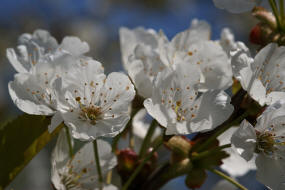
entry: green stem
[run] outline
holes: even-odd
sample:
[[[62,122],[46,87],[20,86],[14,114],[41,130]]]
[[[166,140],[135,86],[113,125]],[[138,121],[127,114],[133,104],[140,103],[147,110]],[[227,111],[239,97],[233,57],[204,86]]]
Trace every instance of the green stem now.
[[[99,178],[98,176],[99,186],[100,190],[102,190],[103,177],[102,175],[100,163],[99,154],[98,149],[97,140],[94,140],[93,143],[94,156],[95,158],[96,166],[98,174]]]
[[[141,147],[139,154],[139,157],[142,158],[145,154],[147,151],[147,150],[151,143],[151,139],[155,130],[157,123],[155,119],[154,118],[149,128],[142,144]]]
[[[73,149],[71,139],[70,133],[68,128],[65,124],[64,127],[65,125],[65,130],[68,144],[69,148],[69,155],[71,159],[73,155]]]
[[[243,113],[243,114],[233,121],[229,123],[227,123],[217,131],[217,132],[210,136],[206,142],[197,147],[198,148],[194,151],[198,152],[203,150],[209,146],[216,138],[227,130],[235,124],[240,123],[244,118],[248,116],[248,112],[247,111]]]
[[[150,160],[153,155],[158,148],[163,144],[163,141],[162,141],[156,145],[148,155],[147,153],[147,155],[136,169],[129,178],[122,188],[122,190],[127,190],[128,188],[139,173],[148,160]]]
[[[187,158],[179,162],[173,163],[172,164],[168,163],[164,164],[153,176],[150,176],[150,179],[147,181],[146,182],[141,189],[153,190],[157,190],[164,186],[166,184],[171,180],[180,176],[186,175],[187,174],[191,171],[193,167],[192,163],[189,158]]]
[[[281,27],[284,31],[284,22],[285,18],[284,13],[284,0],[279,0],[279,7],[280,13],[281,23]]]
[[[281,29],[281,26],[279,14],[275,0],[268,0],[271,7],[274,15],[276,19],[277,23],[278,30],[279,29]]]
[[[192,162],[193,161],[205,158],[205,157],[209,157],[211,155],[216,154],[214,153],[218,152],[223,149],[231,147],[231,144],[225,144],[227,145],[223,145],[209,150],[199,153],[197,156],[193,156],[192,158]]]
[[[216,174],[228,181],[237,187],[242,190],[248,190],[248,189],[236,181],[232,178],[219,171],[215,169],[208,168],[209,172],[210,170],[211,172]]]

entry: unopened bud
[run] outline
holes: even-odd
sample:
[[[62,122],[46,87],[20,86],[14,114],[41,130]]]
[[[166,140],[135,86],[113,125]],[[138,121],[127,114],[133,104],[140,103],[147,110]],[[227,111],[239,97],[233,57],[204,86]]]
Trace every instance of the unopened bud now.
[[[190,141],[186,138],[181,136],[173,136],[173,137],[169,139],[167,143],[164,144],[172,151],[172,162],[177,162],[188,157],[189,157],[189,153],[190,151],[192,146]]]
[[[118,160],[118,170],[121,171],[132,171],[135,167],[135,166],[138,161],[138,155],[132,150],[128,148],[127,149],[121,150],[119,151],[117,156]]]
[[[250,42],[259,45],[264,46],[269,43],[272,42],[275,35],[274,31],[266,24],[262,23],[258,23],[257,25],[253,27],[250,33]]]
[[[265,9],[266,8],[260,7],[255,7],[252,11],[252,15],[257,18],[260,22],[265,24],[269,26],[272,30],[276,30],[277,28],[277,24],[276,19],[273,14]]]

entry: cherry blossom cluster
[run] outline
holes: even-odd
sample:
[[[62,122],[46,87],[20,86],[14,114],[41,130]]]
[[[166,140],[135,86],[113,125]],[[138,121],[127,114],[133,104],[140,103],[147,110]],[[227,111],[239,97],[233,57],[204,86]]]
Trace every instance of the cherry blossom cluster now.
[[[285,189],[285,80],[285,63],[285,48],[273,42],[261,48],[255,56],[244,43],[235,41],[234,36],[228,28],[223,29],[219,40],[211,40],[211,27],[206,21],[194,19],[188,29],[176,34],[171,40],[161,31],[140,27],[132,29],[121,27],[119,33],[123,66],[127,74],[115,71],[105,76],[103,64],[86,55],[90,46],[76,37],[65,37],[60,44],[47,31],[37,30],[32,34],[24,34],[20,36],[17,48],[7,48],[7,56],[11,64],[17,72],[8,86],[10,95],[15,105],[26,114],[52,116],[48,129],[50,133],[62,125],[66,126],[59,133],[56,145],[52,154],[52,175],[51,179],[55,189],[61,190],[74,189],[98,189],[111,190],[125,187],[122,175],[119,170],[124,159],[131,168],[134,159],[147,157],[150,153],[144,153],[145,140],[149,138],[149,132],[156,126],[150,141],[167,136],[198,135],[205,134],[204,141],[212,138],[206,135],[213,134],[238,117],[243,108],[252,109],[247,105],[236,105],[235,100],[240,96],[239,104],[258,104],[260,109],[253,120],[247,121],[244,116],[240,125],[231,127],[216,136],[220,147],[231,145],[225,148],[228,157],[223,159],[220,168],[234,178],[245,175],[249,170],[257,170],[256,178],[269,188],[279,190]],[[261,1],[245,0],[214,0],[215,6],[236,13],[249,11]],[[134,140],[133,153],[127,152],[113,151],[109,142],[121,137],[130,127]],[[200,158],[206,153],[189,149],[185,158],[171,159],[186,162]],[[84,141],[84,145],[73,154],[71,150],[75,149],[74,140]],[[190,140],[189,146],[199,149],[199,143],[204,144],[200,141]],[[245,93],[229,93],[236,83],[240,84],[239,92]],[[138,99],[142,100],[139,109],[135,110],[134,105]],[[154,125],[146,120],[151,117],[155,121]],[[168,142],[167,146],[172,150],[173,146]],[[193,166],[193,171],[201,171]],[[125,145],[127,140],[122,140]],[[193,188],[200,185],[194,184]]]

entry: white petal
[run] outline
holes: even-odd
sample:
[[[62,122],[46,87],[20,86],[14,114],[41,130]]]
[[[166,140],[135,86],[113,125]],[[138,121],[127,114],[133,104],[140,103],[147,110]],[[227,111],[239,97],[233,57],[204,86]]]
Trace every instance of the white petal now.
[[[253,156],[254,150],[255,152],[256,140],[256,134],[254,129],[252,125],[245,120],[241,123],[241,124],[239,128],[233,135],[231,139],[231,141],[234,146],[238,152],[245,160],[249,161]]]
[[[60,48],[61,48],[67,51],[73,55],[75,56],[79,56],[84,54],[88,52],[89,50],[89,46],[86,42],[82,42],[79,38],[75,37],[65,37],[62,42],[60,46]]]
[[[51,120],[51,123],[48,127],[49,132],[52,133],[63,121],[62,117],[60,112],[56,112],[53,116]]]
[[[237,42],[236,45],[237,46],[236,49],[235,49],[230,52],[231,57],[231,61],[233,72],[233,74],[239,81],[240,77],[240,72],[243,68],[248,67],[250,68],[251,63],[255,60],[252,58],[249,50],[244,43],[240,42]],[[246,83],[250,83],[248,82],[243,82]],[[251,77],[252,73],[250,76]],[[240,81],[242,82],[241,79]],[[246,88],[245,86],[244,88]]]
[[[96,166],[94,156],[93,144],[94,143],[91,142],[87,143],[75,154],[74,158],[71,163],[76,167],[73,169],[79,171],[87,166],[88,167],[92,170],[96,170],[92,172],[97,173]],[[105,177],[105,174],[110,170],[116,166],[117,162],[116,156],[112,153],[112,149],[109,143],[103,140],[97,140],[98,153],[100,161],[100,165],[102,172],[102,173]],[[89,174],[84,174],[87,175]]]
[[[27,114],[42,115],[50,115],[54,113],[55,111],[48,105],[44,102],[40,102],[36,97],[32,95],[32,90],[28,90],[26,89],[30,89],[32,85],[37,83],[36,82],[29,74],[25,74],[23,73],[21,74],[16,74],[15,76],[15,80],[10,82],[9,83],[8,87],[10,96],[17,107],[24,112],[29,113]]]
[[[256,176],[257,180],[274,190],[285,190],[285,169],[284,165],[283,160],[279,161],[275,160],[263,155],[259,155],[256,160],[257,172]]]
[[[39,29],[36,29],[32,35],[28,34],[24,34],[19,37],[19,43],[27,45],[27,43],[35,42],[37,44],[41,47],[45,49],[43,50],[47,52],[54,50],[58,47],[58,44],[56,40],[53,36],[51,36],[49,32],[45,30]]]
[[[189,46],[200,41],[207,40],[209,40],[210,39],[211,29],[209,24],[205,21],[194,19],[193,21],[192,19],[191,27],[188,29],[182,32],[177,34],[171,41],[172,45],[178,50],[187,50]]]
[[[155,104],[154,106],[152,99],[149,98],[144,101],[144,106],[150,115],[157,120],[160,124],[161,125],[165,127],[167,126],[167,119],[164,114],[161,110],[161,106],[159,104]]]
[[[144,66],[142,60],[133,60],[129,66],[129,68],[128,73],[134,83],[135,86],[139,95],[140,95],[143,97],[147,98],[151,97],[152,94],[152,90],[153,86],[151,78],[146,75],[144,71]]]
[[[120,133],[123,130],[130,118],[126,113],[126,115],[122,115],[112,118],[99,120],[95,125],[90,124],[87,120],[84,120],[78,119],[79,113],[75,110],[72,112],[67,112],[62,114],[64,121],[64,122],[71,130],[72,136],[77,139],[84,141],[92,141],[100,137],[113,137]]]
[[[232,71],[230,61],[226,52],[225,52],[220,44],[212,41],[201,41],[203,42],[196,43],[189,46],[187,50],[192,53],[189,57],[189,62],[193,64],[197,64],[201,70],[204,80],[200,82],[204,83],[201,86],[202,90],[215,89],[219,89],[224,90],[231,86],[232,82]]]
[[[57,190],[65,190],[65,185],[62,183],[61,178],[59,174],[60,170],[65,167],[69,159],[69,148],[67,140],[66,135],[65,129],[62,129],[58,136],[56,145],[52,153],[51,158],[52,167],[51,170],[51,180],[53,184]],[[73,138],[72,140],[72,145],[73,143]]]
[[[18,59],[18,57],[14,49],[10,48],[8,48],[6,52],[7,57],[9,61],[17,72],[21,73],[22,72],[28,72],[28,68],[25,67]]]
[[[149,29],[145,29],[141,27],[136,28],[131,30],[122,26],[119,30],[120,41],[120,45],[123,63],[124,67],[128,72],[128,64],[129,66],[128,59],[129,57],[133,52],[135,48],[138,44],[143,44],[153,47],[151,48],[156,48],[157,46],[156,32],[153,30]]]
[[[232,105],[230,103],[230,98],[226,93],[222,91],[215,90],[213,91],[209,91],[203,94],[200,98],[201,98],[201,102],[199,112],[198,110],[197,116],[193,122],[204,119],[206,119],[210,121],[210,129],[213,129],[224,122],[226,120],[227,120],[232,113],[234,109]],[[207,130],[208,128],[209,127],[203,126],[199,127],[202,129],[204,128],[202,127],[206,127]]]
[[[224,50],[228,55],[228,56],[230,55],[230,51],[235,50],[237,47],[237,42],[235,42],[235,39],[233,34],[229,28],[223,28],[222,33],[221,31],[221,35],[220,39],[221,38],[219,42],[223,48]]]
[[[112,112],[121,111],[121,112],[125,112],[128,110],[128,106],[129,104],[133,99],[135,95],[135,91],[133,85],[129,79],[125,74],[116,72],[113,72],[108,75],[106,80],[105,83],[104,88],[102,92],[107,95],[106,96],[105,98],[107,101],[106,105],[107,104],[111,101],[111,106],[107,106],[112,108]],[[104,108],[106,106],[102,103],[102,107]],[[103,100],[102,98],[102,102],[105,102]]]
[[[161,61],[157,52],[153,50],[150,46],[142,45],[144,44],[140,44],[136,46],[134,50],[134,54],[130,56],[128,61],[129,63],[128,70],[127,70],[129,75],[134,83],[139,94],[146,98],[151,97],[152,89],[152,83],[157,74],[165,68],[165,66]]]
[[[256,167],[254,161],[256,159],[252,159],[248,162],[241,157],[240,154],[233,148],[231,147],[224,150],[230,155],[229,157],[222,160],[223,164],[220,166],[222,170],[226,171],[228,173],[233,177],[237,177],[245,175],[245,174],[251,170],[256,169]],[[229,129],[228,130],[218,137],[220,144],[221,145],[229,144],[231,140],[231,138],[233,134],[238,128],[237,127],[233,127]]]

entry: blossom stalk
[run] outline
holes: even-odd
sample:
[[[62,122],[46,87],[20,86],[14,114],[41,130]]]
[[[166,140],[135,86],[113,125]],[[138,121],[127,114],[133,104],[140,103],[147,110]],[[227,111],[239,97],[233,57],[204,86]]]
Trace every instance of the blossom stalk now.
[[[208,168],[209,172],[210,170],[211,172],[216,174],[228,181],[237,187],[242,190],[246,190],[248,189],[236,181],[232,178],[224,174],[224,173],[217,170],[216,169]]]

